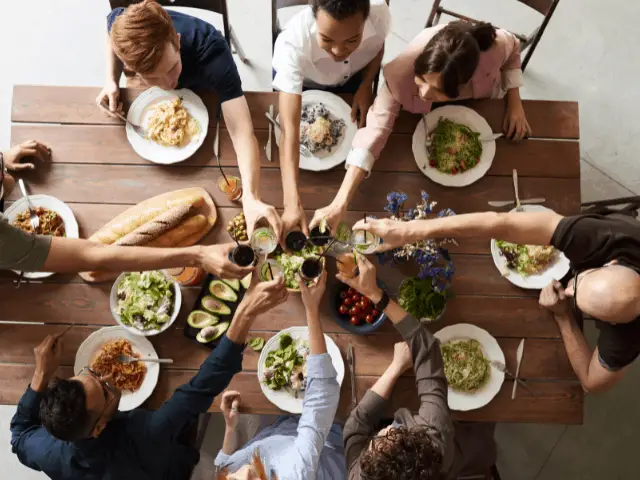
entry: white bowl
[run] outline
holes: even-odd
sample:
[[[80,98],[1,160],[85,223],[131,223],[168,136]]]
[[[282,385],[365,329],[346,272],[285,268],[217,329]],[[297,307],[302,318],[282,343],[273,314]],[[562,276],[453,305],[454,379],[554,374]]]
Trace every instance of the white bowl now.
[[[116,322],[123,328],[134,335],[147,336],[154,336],[166,330],[174,323],[178,316],[181,308],[182,299],[182,295],[179,283],[172,278],[165,272],[161,271],[172,283],[174,287],[174,308],[170,320],[164,324],[161,328],[149,330],[141,330],[123,323],[117,311],[118,306],[117,293],[118,286],[127,274],[128,272],[123,273],[117,278],[112,287],[110,297],[110,304],[111,312]]]

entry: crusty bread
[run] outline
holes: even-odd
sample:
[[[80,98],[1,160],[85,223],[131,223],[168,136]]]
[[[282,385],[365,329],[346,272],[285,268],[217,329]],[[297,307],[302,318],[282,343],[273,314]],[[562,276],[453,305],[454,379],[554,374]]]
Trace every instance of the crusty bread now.
[[[115,242],[116,245],[127,246],[143,246],[180,224],[192,208],[191,204],[180,204],[170,209],[144,224]]]
[[[177,245],[182,244],[184,240],[197,234],[201,234],[204,228],[208,228],[208,221],[206,216],[200,214],[189,218],[176,227],[148,243],[146,246],[153,247],[173,247]]]

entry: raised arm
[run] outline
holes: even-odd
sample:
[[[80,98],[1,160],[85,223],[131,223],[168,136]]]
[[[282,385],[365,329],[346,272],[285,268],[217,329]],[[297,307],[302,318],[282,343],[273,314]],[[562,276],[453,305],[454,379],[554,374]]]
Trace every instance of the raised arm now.
[[[104,44],[106,63],[105,68],[105,81],[104,86],[95,101],[99,107],[103,101],[109,106],[106,112],[110,114],[114,112],[123,110],[119,100],[119,83],[123,70],[123,63],[116,55],[112,47],[109,32],[110,25],[113,20],[110,14],[108,21],[108,28],[105,34],[105,44]]]
[[[505,30],[499,29],[497,32],[496,43],[503,55],[503,63],[501,69],[501,77],[502,87],[506,92],[507,109],[505,115],[503,123],[503,129],[507,137],[517,141],[531,135],[531,129],[527,121],[523,106],[518,89],[524,85],[524,81],[521,66],[520,41],[516,36]]]

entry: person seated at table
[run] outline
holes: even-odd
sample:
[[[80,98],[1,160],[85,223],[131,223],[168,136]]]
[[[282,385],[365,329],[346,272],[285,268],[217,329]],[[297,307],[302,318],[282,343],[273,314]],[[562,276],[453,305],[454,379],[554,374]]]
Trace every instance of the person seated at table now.
[[[375,480],[384,478],[398,480],[446,480],[487,471],[495,462],[497,453],[494,437],[495,424],[453,422],[447,401],[447,382],[438,340],[416,319],[410,315],[377,286],[375,267],[362,255],[358,255],[359,276],[351,279],[338,274],[337,278],[381,306],[404,341],[395,344],[392,362],[351,413],[344,427],[344,440],[349,480]],[[389,400],[397,380],[412,366],[415,372],[417,392],[421,403],[416,413],[404,408],[397,411],[391,424],[380,430],[380,425],[389,406]]]
[[[623,377],[640,353],[640,222],[632,217],[616,213],[602,214],[590,213],[567,217],[549,211],[513,214],[489,212],[458,215],[450,217],[401,223],[388,220],[371,220],[366,223],[358,222],[353,228],[371,231],[384,239],[383,249],[393,248],[421,239],[442,237],[500,239],[519,244],[551,245],[562,251],[570,261],[571,271],[561,282],[553,281],[540,293],[539,304],[552,313],[561,333],[569,360],[584,389],[590,392],[603,392],[609,390]],[[600,332],[595,350],[590,349],[581,327],[583,316],[592,317]]]
[[[239,450],[234,449],[234,432],[237,422],[237,410],[240,398],[234,391],[223,411],[226,427],[222,448],[215,460],[215,465],[221,472],[217,480],[242,480],[259,478],[265,480],[284,480],[311,479],[328,480],[345,478],[344,456],[341,426],[333,423],[339,401],[340,387],[336,379],[337,374],[327,349],[319,315],[319,308],[326,285],[326,271],[314,286],[308,287],[301,281],[301,294],[306,313],[309,332],[309,354],[306,365],[307,386],[305,390],[301,416],[280,416],[273,425],[266,428]]]
[[[243,205],[249,236],[260,218],[265,218],[279,236],[281,229],[280,217],[274,208],[262,202],[260,198],[260,161],[259,144],[254,134],[250,111],[243,92],[241,80],[228,45],[223,37],[211,24],[180,12],[166,10],[154,0],[145,0],[126,9],[116,8],[107,16],[106,55],[107,82],[95,101],[100,105],[106,101],[109,113],[119,109],[119,80],[123,71],[131,78],[127,86],[142,87],[156,86],[166,90],[185,88],[198,92],[214,90],[221,105],[222,114],[236,153],[243,184]]]
[[[29,140],[16,145],[5,151],[0,151],[0,212],[4,211],[4,201],[14,189],[16,181],[9,172],[16,172],[32,170],[35,168],[35,164],[29,162],[25,163],[21,161],[30,157],[41,161],[45,161],[49,159],[51,155],[51,151],[49,147],[35,140]]]
[[[389,8],[384,0],[313,0],[310,5],[295,15],[287,24],[276,40],[273,56],[274,88],[279,91],[280,123],[282,127],[281,147],[281,166],[284,194],[285,211],[282,218],[284,234],[296,227],[308,231],[304,212],[298,193],[298,168],[300,157],[300,129],[302,93],[305,89],[323,90],[335,93],[350,93],[354,95],[350,120],[364,126],[367,113],[373,100],[373,83],[379,72],[384,50],[384,42],[390,30],[391,18]]]
[[[463,21],[456,22],[424,29],[399,56],[384,66],[383,71],[385,83],[368,114],[366,127],[358,129],[346,162],[347,172],[335,199],[330,205],[316,211],[310,226],[316,226],[325,216],[332,229],[338,225],[359,185],[370,172],[385,146],[400,110],[423,115],[431,110],[433,103],[448,102],[472,98],[494,98],[506,95],[506,106],[503,128],[505,134],[515,140],[519,140],[531,133],[518,89],[523,85],[519,40],[508,31],[495,28],[487,23],[471,23]]]
[[[111,385],[108,377],[100,377],[87,366],[77,375],[69,379],[53,378],[62,357],[62,340],[57,336],[48,336],[35,350],[36,369],[30,385],[21,399],[10,426],[12,450],[23,464],[57,479],[95,479],[99,478],[188,480],[200,454],[190,443],[190,436],[197,427],[198,416],[207,412],[216,396],[226,388],[234,375],[242,370],[242,354],[247,335],[256,317],[285,301],[288,294],[282,278],[260,283],[255,275],[254,280],[238,308],[229,329],[189,383],[178,387],[169,400],[155,411],[138,408],[128,412],[117,412],[121,393]]]

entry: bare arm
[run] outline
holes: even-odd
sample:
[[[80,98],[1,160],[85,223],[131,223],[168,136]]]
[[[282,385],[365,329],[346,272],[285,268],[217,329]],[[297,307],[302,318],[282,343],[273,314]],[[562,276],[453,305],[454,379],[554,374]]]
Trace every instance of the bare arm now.
[[[370,389],[385,400],[389,400],[394,387],[397,381],[403,373],[403,369],[393,363],[388,367],[383,374]]]
[[[384,45],[380,51],[362,71],[363,74],[361,88],[363,85],[367,85],[371,88],[376,77],[380,71],[382,60],[384,56]]]
[[[118,84],[123,71],[123,64],[121,60],[116,55],[111,44],[109,32],[107,31],[105,34],[105,43],[106,65],[106,80],[109,81],[115,82],[116,86]]]
[[[300,144],[299,140],[300,132],[301,106],[301,95],[281,92],[279,94],[279,106],[281,130],[280,145],[280,164],[285,208],[289,205],[296,205],[299,201],[298,184],[299,170]]]
[[[123,70],[123,63],[116,55],[112,47],[108,30],[105,34],[105,54],[106,58],[105,81],[104,86],[96,98],[96,104],[108,114],[113,116],[113,112],[122,111],[122,106],[120,102],[119,87],[119,83]],[[108,109],[104,109],[102,103],[107,103]]]

